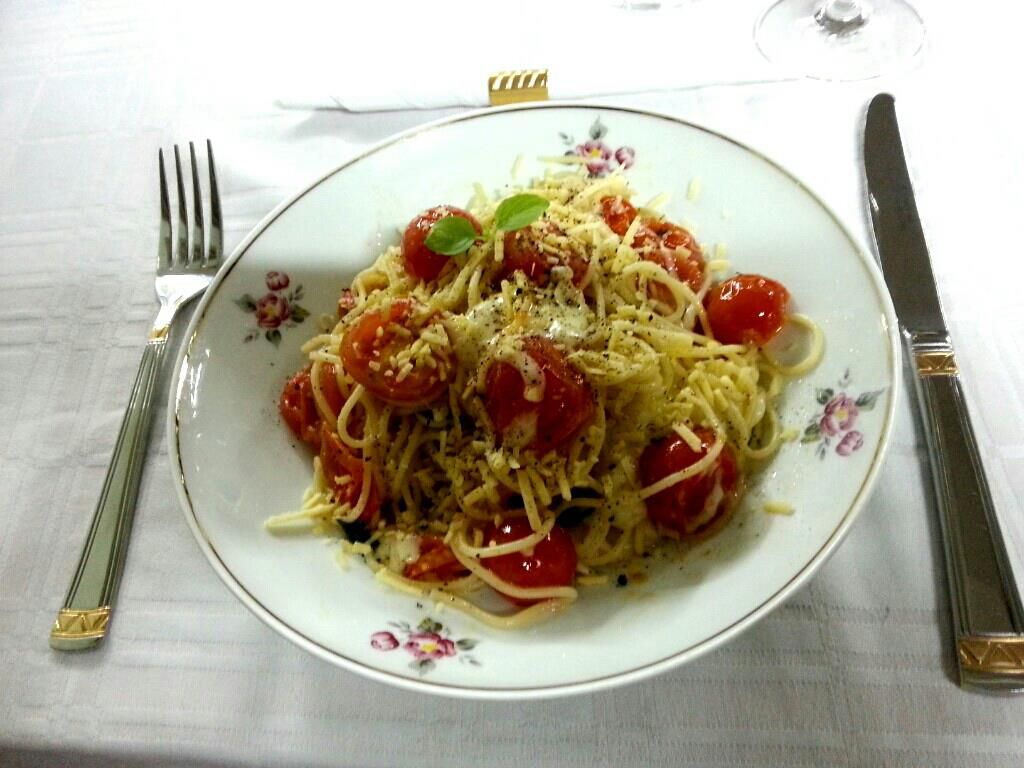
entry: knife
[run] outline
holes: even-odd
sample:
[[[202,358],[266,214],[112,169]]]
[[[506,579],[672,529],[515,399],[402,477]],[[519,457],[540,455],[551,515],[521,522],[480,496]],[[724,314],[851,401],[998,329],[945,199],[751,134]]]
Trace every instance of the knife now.
[[[893,96],[881,93],[871,100],[865,121],[864,154],[869,208],[882,270],[897,312],[915,381],[915,388],[926,440],[942,534],[951,604],[956,658],[962,687],[1005,692],[1024,692],[1024,614],[969,417],[954,352],[941,309],[900,138]]]

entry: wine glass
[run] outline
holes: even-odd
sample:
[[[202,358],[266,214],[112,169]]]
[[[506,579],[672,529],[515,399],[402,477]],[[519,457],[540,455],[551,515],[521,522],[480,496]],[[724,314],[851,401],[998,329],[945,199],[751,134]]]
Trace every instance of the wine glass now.
[[[808,77],[827,80],[860,80],[873,78],[906,67],[923,48],[925,30],[923,22],[916,10],[904,0],[779,0],[763,13],[755,28],[755,40],[763,55],[771,61]]]

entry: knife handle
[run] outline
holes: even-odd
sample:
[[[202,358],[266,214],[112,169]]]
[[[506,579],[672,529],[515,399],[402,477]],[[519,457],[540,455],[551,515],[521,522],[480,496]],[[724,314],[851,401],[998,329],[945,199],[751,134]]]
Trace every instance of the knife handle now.
[[[997,691],[1024,690],[1024,615],[969,416],[950,338],[944,333],[921,333],[906,335],[910,359],[915,368],[915,379],[942,529],[952,609],[958,665],[962,686]]]

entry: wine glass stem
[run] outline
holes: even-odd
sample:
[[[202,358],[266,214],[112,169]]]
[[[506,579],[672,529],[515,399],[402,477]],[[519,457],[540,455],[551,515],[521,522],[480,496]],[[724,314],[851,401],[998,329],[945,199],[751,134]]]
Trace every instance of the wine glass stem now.
[[[826,0],[819,8],[815,15],[816,21],[827,31],[834,34],[848,32],[860,27],[868,21],[869,9],[866,5],[858,0]]]

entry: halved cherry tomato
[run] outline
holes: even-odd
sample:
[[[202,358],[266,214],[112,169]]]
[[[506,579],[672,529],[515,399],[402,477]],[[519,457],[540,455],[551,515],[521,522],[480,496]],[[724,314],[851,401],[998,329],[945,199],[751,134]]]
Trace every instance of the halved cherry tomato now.
[[[356,505],[360,496],[365,473],[370,471],[370,467],[324,423],[321,427],[321,438],[320,457],[322,470],[336,502]],[[369,497],[363,511],[358,520],[372,528],[378,522],[380,510],[380,496],[375,483],[371,477]],[[339,486],[338,478],[352,478],[347,482]]]
[[[411,346],[423,329],[432,319],[416,299],[398,299],[385,309],[364,313],[343,336],[340,352],[345,370],[351,377],[380,399],[395,405],[408,406],[424,405],[436,399],[446,390],[448,373],[451,369],[451,356],[442,351],[434,351],[435,367],[420,363],[399,381],[401,369],[394,366],[392,358]],[[408,337],[396,330],[395,325],[400,326],[412,335]]]
[[[319,450],[320,446],[320,426],[322,419],[315,402],[310,376],[310,368],[308,367],[295,374],[285,385],[279,399],[279,411],[282,418],[295,436]],[[335,413],[339,411],[343,403],[341,394],[338,388],[334,366],[330,363],[322,365],[321,390],[328,404]]]
[[[574,582],[578,556],[573,541],[564,529],[555,525],[547,536],[531,548],[520,552],[489,558],[481,558],[479,562],[503,580],[517,587],[529,588],[569,586]],[[503,544],[524,538],[533,532],[526,517],[516,517],[504,520],[499,527],[491,523],[485,529],[483,539],[485,543]],[[505,595],[506,599],[520,606],[528,606],[540,601],[512,597]]]
[[[563,353],[546,337],[526,337],[523,341],[523,350],[539,368],[544,378],[543,395],[538,403],[525,399],[526,383],[520,370],[510,363],[503,361],[492,362],[486,373],[484,398],[487,410],[498,436],[534,450],[540,455],[559,447],[575,437],[592,418],[595,408],[590,389],[583,375],[570,364]]]
[[[744,343],[764,345],[778,334],[784,323],[789,293],[782,284],[759,275],[743,274],[729,279],[711,289],[705,299],[705,305],[711,330],[718,341],[728,344]]]
[[[517,271],[523,272],[530,281],[543,287],[548,281],[552,269],[557,266],[568,266],[572,272],[572,283],[577,286],[581,285],[586,275],[588,264],[581,254],[573,251],[557,255],[544,251],[539,244],[542,233],[531,227],[505,233],[502,268],[499,275],[500,280],[507,278]],[[562,234],[562,230],[552,222],[547,222],[544,228],[548,233]]]
[[[444,205],[428,209],[411,220],[404,232],[402,243],[402,255],[406,271],[412,276],[425,281],[430,281],[437,278],[451,260],[449,256],[438,254],[428,248],[425,242],[432,226],[439,220],[448,216],[458,216],[470,222],[478,234],[482,231],[478,221],[470,213],[452,206]]]
[[[422,581],[435,581],[448,582],[466,575],[468,571],[457,559],[448,546],[443,540],[435,536],[426,535],[419,538],[419,557],[405,566],[403,574],[406,578]]]
[[[683,535],[698,533],[707,528],[735,503],[739,481],[739,471],[734,452],[726,444],[712,466],[705,472],[683,480],[645,500],[648,517],[658,525]],[[695,432],[701,441],[700,451],[695,451],[676,433],[648,444],[640,458],[639,473],[642,484],[648,486],[669,475],[689,467],[704,456],[716,439],[713,432],[706,428],[697,428]],[[716,503],[712,497],[717,487],[722,493]]]

